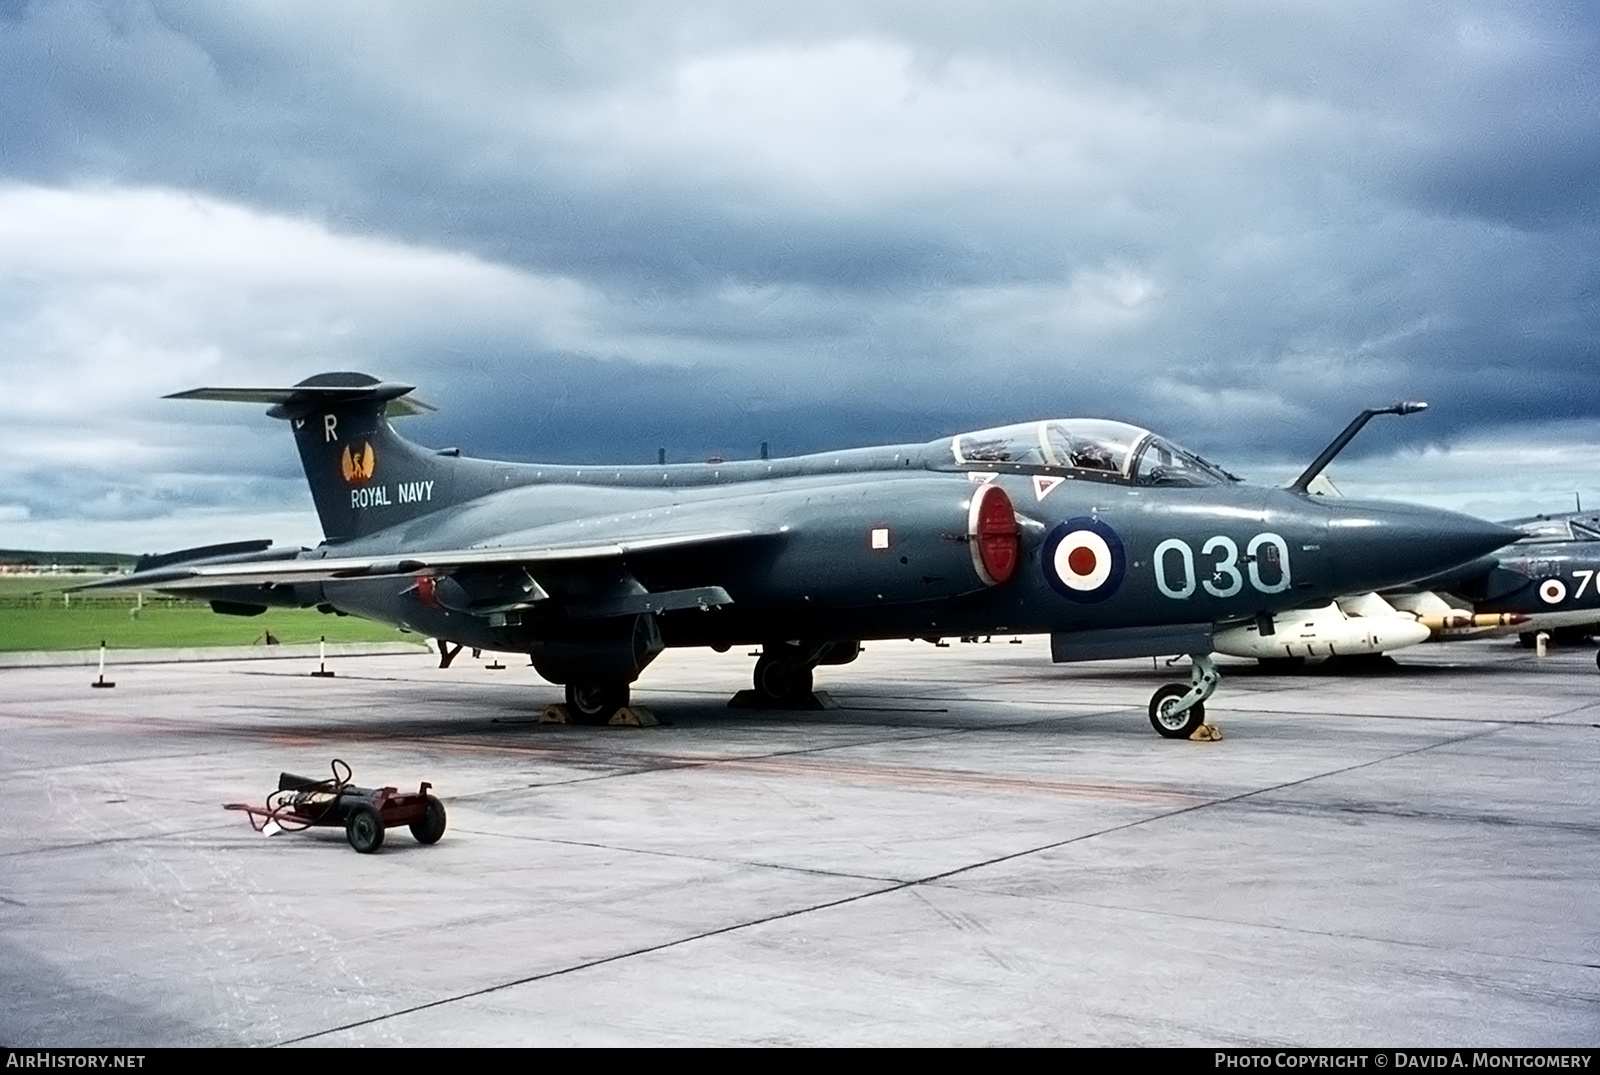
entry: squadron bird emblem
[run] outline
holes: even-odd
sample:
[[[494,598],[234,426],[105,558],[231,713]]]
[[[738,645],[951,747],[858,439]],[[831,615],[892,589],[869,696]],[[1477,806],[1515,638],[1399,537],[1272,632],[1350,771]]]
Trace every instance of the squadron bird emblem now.
[[[364,483],[372,477],[375,465],[375,452],[368,442],[354,455],[348,446],[344,449],[341,460],[342,473],[346,482],[353,485]]]

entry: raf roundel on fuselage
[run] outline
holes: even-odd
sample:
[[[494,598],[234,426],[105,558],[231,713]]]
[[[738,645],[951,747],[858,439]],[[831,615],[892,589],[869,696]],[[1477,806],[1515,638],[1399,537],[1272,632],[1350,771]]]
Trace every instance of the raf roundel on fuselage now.
[[[1035,474],[1035,490],[1040,501],[1063,480],[1071,479],[1167,488],[1200,488],[1224,485],[1237,481],[1232,475],[1140,427],[1105,419],[1051,419],[961,434],[950,439],[950,450],[956,467],[980,473],[1019,472]],[[1041,549],[1041,564],[1046,581],[1060,596],[1079,604],[1097,604],[1116,594],[1127,571],[1127,555],[1121,536],[1103,519],[1079,516],[1054,527]]]
[[[1141,427],[1104,419],[1050,419],[960,434],[951,439],[950,448],[955,464],[962,469],[1056,473],[1065,477],[1148,486],[1199,488],[1232,484],[1240,479]]]

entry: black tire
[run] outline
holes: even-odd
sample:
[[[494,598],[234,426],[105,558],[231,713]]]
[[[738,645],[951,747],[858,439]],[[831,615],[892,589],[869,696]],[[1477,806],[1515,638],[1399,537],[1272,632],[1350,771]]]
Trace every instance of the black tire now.
[[[1600,668],[1600,653],[1597,653],[1596,660],[1597,668]]]
[[[782,702],[803,698],[812,692],[813,674],[811,667],[797,666],[783,658],[787,655],[776,653],[763,653],[755,667],[753,678],[755,692],[767,701]]]
[[[441,801],[432,795],[427,795],[425,813],[423,820],[412,823],[409,827],[412,835],[420,843],[427,845],[436,844],[442,837],[446,828],[446,811]]]
[[[385,825],[378,811],[369,805],[362,803],[353,807],[347,815],[346,822],[347,839],[353,849],[359,853],[368,854],[375,852],[382,846],[385,836]]]
[[[1175,715],[1170,712],[1173,702],[1187,693],[1190,688],[1183,684],[1167,684],[1158,689],[1152,697],[1149,707],[1149,717],[1151,725],[1160,736],[1173,739],[1186,739],[1205,722],[1204,704],[1198,702],[1185,713]]]
[[[568,683],[565,688],[566,705],[575,722],[582,724],[605,724],[618,710],[627,706],[630,699],[629,685],[624,683],[596,684]]]
[[[1535,648],[1536,644],[1536,632],[1520,632],[1517,636],[1517,643],[1520,648],[1529,649]]]

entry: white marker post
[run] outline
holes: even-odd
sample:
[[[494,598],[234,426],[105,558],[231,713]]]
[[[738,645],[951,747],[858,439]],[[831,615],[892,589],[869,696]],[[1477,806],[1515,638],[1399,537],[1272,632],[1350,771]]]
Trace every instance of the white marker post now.
[[[310,674],[314,677],[325,678],[332,678],[336,674],[327,670],[325,666],[326,652],[326,641],[325,636],[321,636],[319,643],[319,670]]]
[[[99,650],[98,679],[90,685],[94,688],[112,688],[116,686],[115,682],[107,682],[104,677],[106,654],[106,642],[102,639]]]

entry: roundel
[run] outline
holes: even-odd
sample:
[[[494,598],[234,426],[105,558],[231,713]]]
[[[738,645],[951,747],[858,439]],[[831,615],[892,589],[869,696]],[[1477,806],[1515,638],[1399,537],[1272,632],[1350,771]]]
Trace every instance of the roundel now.
[[[1559,604],[1567,597],[1567,588],[1560,579],[1550,578],[1541,583],[1538,589],[1539,597],[1547,604]]]
[[[1042,550],[1044,573],[1051,586],[1064,597],[1080,603],[1098,603],[1115,594],[1125,576],[1126,558],[1123,544],[1114,530],[1099,519],[1080,516],[1060,524],[1047,537]]]

